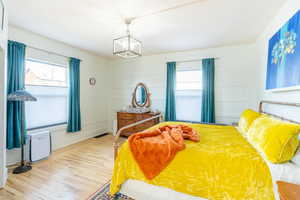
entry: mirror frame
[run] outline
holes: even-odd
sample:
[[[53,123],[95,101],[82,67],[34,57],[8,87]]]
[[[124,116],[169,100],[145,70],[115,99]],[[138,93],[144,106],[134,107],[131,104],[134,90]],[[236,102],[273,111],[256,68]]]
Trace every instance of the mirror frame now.
[[[132,95],[133,95],[132,98],[132,105],[135,109],[137,107],[144,108],[142,107],[147,107],[147,108],[151,106],[150,95],[152,94],[150,94],[148,89],[146,85],[143,83],[138,83],[136,86]],[[141,105],[137,103],[136,96],[137,90],[139,87],[139,86],[143,87],[145,89],[146,95],[146,101]]]

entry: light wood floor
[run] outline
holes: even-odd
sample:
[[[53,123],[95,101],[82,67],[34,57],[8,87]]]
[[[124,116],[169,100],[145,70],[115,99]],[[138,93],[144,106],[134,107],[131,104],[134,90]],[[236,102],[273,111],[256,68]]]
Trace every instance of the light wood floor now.
[[[37,199],[50,200],[83,200],[93,193],[103,185],[110,180],[112,174],[113,162],[113,155],[112,144],[113,138],[110,134],[99,138],[93,138],[67,147],[54,152],[48,160],[41,161],[33,165],[33,169],[27,173],[15,175],[10,172],[6,187],[4,189],[0,189],[0,199],[3,200],[33,200]]]

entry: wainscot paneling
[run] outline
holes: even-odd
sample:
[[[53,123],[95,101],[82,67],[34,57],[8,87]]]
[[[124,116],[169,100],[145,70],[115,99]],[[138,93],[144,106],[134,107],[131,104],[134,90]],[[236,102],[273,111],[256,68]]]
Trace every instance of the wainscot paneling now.
[[[252,66],[257,66],[257,60],[254,53],[255,46],[250,44],[243,44],[245,45],[231,46],[182,52],[144,56],[140,58],[127,60],[122,59],[111,62],[112,70],[112,78],[111,80],[112,88],[110,100],[109,128],[112,129],[113,123],[116,119],[115,112],[130,104],[132,92],[135,86],[139,82],[143,82],[149,87],[152,101],[152,108],[161,110],[164,113],[165,103],[166,73],[166,62],[171,61],[197,59],[212,57],[219,57],[216,61],[216,74],[215,78],[216,92],[216,118],[218,122],[225,123],[230,123],[238,121],[239,115],[244,109],[249,108],[257,109],[258,101],[257,96],[259,96],[258,92],[257,69]],[[201,68],[201,62],[199,62],[199,68]],[[185,64],[180,64],[181,67]]]

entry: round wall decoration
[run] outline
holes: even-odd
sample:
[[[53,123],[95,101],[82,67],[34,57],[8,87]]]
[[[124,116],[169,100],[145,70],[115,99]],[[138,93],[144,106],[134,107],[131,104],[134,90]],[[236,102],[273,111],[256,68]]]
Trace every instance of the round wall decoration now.
[[[93,77],[89,79],[90,86],[91,84],[92,86],[96,85],[96,78]]]

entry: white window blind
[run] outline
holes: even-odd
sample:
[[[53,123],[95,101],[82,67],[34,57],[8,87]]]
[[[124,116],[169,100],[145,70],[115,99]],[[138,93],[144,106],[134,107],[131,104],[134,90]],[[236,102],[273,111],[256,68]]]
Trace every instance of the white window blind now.
[[[26,60],[25,72],[25,84],[26,90],[37,98],[37,102],[26,102],[26,120],[28,129],[38,128],[66,123],[67,121],[68,99],[67,74],[67,67],[30,60]]]
[[[202,72],[199,70],[195,70],[181,69],[176,72],[176,116],[177,120],[190,121],[194,121],[199,122],[201,121],[201,117],[202,85]]]

